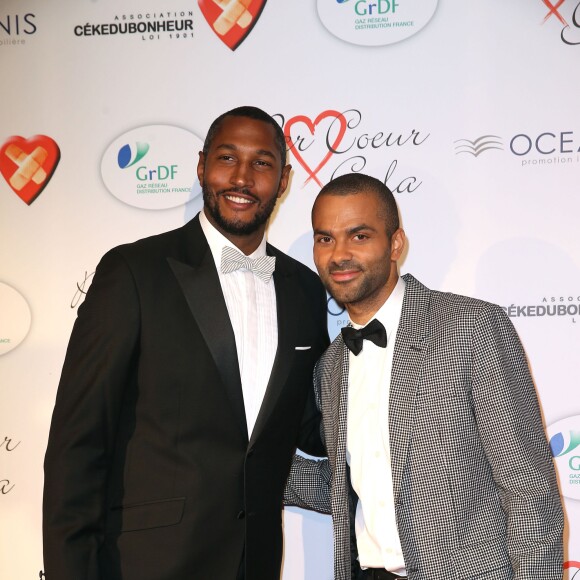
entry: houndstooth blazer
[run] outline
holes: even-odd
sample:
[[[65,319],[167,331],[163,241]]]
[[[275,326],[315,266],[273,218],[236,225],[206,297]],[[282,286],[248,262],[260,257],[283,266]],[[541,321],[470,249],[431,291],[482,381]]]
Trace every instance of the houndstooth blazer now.
[[[405,275],[406,289],[394,352],[388,417],[396,520],[408,575],[411,580],[473,579],[482,580],[561,580],[563,515],[555,474],[527,361],[514,327],[501,308],[492,304],[453,294],[431,291],[409,275]],[[329,460],[313,461],[296,455],[286,489],[286,503],[333,514],[335,580],[351,580],[352,553],[346,456],[348,353],[340,333],[318,362],[313,375],[317,403],[323,415],[322,432]]]

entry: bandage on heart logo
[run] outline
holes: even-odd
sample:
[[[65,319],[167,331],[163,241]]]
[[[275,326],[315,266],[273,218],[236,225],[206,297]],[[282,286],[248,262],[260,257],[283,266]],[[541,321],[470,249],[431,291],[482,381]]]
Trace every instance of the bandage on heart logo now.
[[[49,137],[42,135],[36,135],[27,139],[20,136],[12,136],[0,147],[0,172],[14,192],[25,202],[29,205],[39,196],[50,180],[60,160],[60,150],[55,141]]]
[[[305,116],[301,115],[291,118],[284,124],[284,133],[291,152],[309,176],[303,184],[307,184],[312,178],[321,187],[323,185],[317,176],[318,173],[330,159],[341,142],[347,129],[347,120],[343,114],[334,110],[326,110],[319,114],[314,121]],[[316,167],[313,170],[303,157],[298,148],[294,143],[291,136],[291,131],[293,126],[299,123],[305,124],[311,135],[315,135],[316,126],[323,120],[328,118],[332,118],[338,122],[338,130],[332,143],[329,143],[330,133],[327,138],[327,145],[328,151]]]
[[[250,33],[259,18],[267,0],[198,0],[198,4],[206,20],[214,32],[231,50],[235,50]]]

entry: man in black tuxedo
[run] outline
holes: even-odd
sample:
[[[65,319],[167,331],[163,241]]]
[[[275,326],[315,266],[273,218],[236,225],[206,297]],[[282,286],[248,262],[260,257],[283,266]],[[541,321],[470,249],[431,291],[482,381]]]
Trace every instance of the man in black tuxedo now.
[[[211,126],[198,162],[198,176],[203,189],[204,210],[182,228],[112,249],[102,258],[73,329],[58,390],[46,456],[43,515],[44,553],[47,580],[272,580],[279,578],[282,552],[282,495],[295,445],[314,455],[323,453],[318,434],[319,416],[310,397],[313,365],[328,344],[325,292],[315,273],[265,242],[265,227],[278,199],[286,188],[291,167],[285,164],[286,148],[282,130],[270,116],[255,107],[239,107],[220,116]]]

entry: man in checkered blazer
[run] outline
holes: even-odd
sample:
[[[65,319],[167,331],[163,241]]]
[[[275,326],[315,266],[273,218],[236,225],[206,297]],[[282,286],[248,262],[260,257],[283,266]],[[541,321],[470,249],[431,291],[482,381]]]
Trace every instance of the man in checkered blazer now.
[[[393,195],[382,182],[361,174],[350,174],[333,180],[322,189],[313,207],[314,261],[327,290],[347,309],[350,321],[319,360],[314,373],[315,395],[324,420],[321,429],[329,459],[317,462],[296,456],[286,490],[286,503],[333,514],[335,580],[408,578],[412,580],[561,580],[563,515],[554,470],[525,354],[511,322],[499,306],[462,296],[429,290],[409,274],[399,278],[397,264],[406,242]]]

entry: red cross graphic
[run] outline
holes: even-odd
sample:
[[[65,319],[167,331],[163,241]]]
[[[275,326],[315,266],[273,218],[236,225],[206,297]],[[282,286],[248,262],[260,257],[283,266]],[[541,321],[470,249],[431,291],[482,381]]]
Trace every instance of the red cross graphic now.
[[[566,21],[558,11],[558,8],[563,4],[565,0],[558,0],[553,4],[548,0],[542,0],[544,4],[548,7],[549,11],[544,18],[543,23],[545,23],[553,14],[563,25],[568,26]]]

